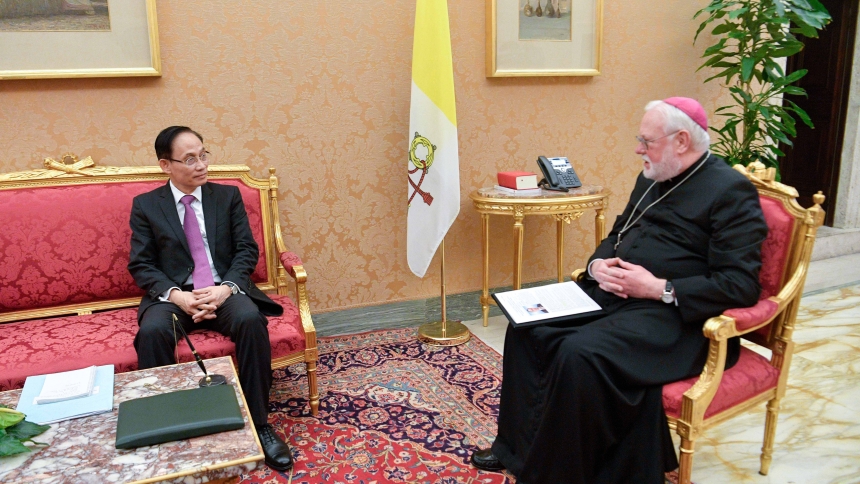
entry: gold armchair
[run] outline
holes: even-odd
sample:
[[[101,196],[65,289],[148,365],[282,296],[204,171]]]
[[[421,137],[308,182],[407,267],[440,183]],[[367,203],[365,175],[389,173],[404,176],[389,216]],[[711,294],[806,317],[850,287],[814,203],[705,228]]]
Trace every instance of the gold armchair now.
[[[734,168],[745,174],[758,189],[769,233],[762,247],[762,267],[759,278],[763,289],[759,302],[754,307],[731,309],[706,321],[702,332],[710,341],[706,365],[700,376],[664,385],[663,401],[670,427],[681,437],[679,480],[681,484],[690,484],[695,441],[706,429],[742,413],[766,401],[767,405],[760,473],[766,476],[771,462],[780,400],[784,396],[794,345],[792,334],[817,230],[823,223],[825,212],[820,208],[825,198],[820,192],[813,197],[814,206],[804,210],[796,201],[797,191],[793,188],[774,181],[775,169],[752,163],[748,169],[738,165]],[[745,347],[741,348],[740,360],[731,369],[724,371],[728,340],[735,335],[771,351],[771,357],[767,358]],[[577,281],[585,272],[580,269],[571,275]]]
[[[728,310],[706,322],[703,331],[710,340],[709,352],[705,368],[700,376],[664,386],[663,395],[664,405],[670,425],[681,438],[679,482],[685,484],[690,482],[695,440],[706,429],[746,411],[766,401],[767,407],[760,473],[766,476],[771,462],[780,399],[784,396],[794,347],[792,339],[795,321],[818,227],[822,225],[825,214],[820,205],[825,199],[820,192],[813,196],[814,206],[805,210],[796,203],[797,190],[774,181],[775,170],[753,165],[748,168],[734,167],[749,178],[758,190],[769,233],[762,247],[762,267],[759,278],[763,289],[758,303],[754,307]],[[740,361],[728,371],[724,371],[728,338],[737,336],[771,351],[769,359],[745,347],[741,348]]]

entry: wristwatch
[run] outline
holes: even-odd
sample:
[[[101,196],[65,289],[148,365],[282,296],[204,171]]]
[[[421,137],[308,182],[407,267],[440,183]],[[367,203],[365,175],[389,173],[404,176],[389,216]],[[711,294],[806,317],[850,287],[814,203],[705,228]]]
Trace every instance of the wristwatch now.
[[[225,282],[224,284],[229,286],[231,290],[231,294],[234,295],[238,294],[239,292],[239,288],[236,284],[229,282]]]
[[[668,304],[675,302],[675,293],[674,288],[671,282],[667,280],[665,288],[661,296],[661,301]]]

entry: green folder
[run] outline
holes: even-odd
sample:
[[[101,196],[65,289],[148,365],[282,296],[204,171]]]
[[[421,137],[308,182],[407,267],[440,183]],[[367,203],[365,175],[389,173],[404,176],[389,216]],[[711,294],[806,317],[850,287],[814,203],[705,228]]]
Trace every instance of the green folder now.
[[[243,428],[244,423],[233,385],[221,385],[173,392],[125,401],[119,404],[116,440],[116,449],[126,449],[162,443]]]

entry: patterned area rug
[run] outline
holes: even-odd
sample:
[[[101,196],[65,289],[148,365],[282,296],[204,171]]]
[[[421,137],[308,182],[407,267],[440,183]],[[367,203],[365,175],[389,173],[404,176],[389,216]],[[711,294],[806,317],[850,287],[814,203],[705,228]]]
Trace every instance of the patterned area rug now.
[[[281,436],[289,440],[295,461],[292,482],[297,484],[321,482],[351,484],[395,483],[428,483],[439,484],[474,483],[499,484],[516,482],[511,475],[478,471],[467,462],[472,451],[490,445],[495,437],[502,369],[500,354],[476,338],[458,347],[431,347],[417,342],[413,328],[323,338],[319,339],[320,359],[318,378],[321,398],[319,418],[312,418],[308,412],[303,364],[276,371],[271,400],[269,420]],[[252,474],[242,476],[242,483],[287,483],[291,477],[264,466]]]

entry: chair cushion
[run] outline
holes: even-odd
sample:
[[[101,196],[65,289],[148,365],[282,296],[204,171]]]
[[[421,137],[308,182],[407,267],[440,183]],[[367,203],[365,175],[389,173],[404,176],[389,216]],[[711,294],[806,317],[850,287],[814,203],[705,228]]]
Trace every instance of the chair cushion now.
[[[780,374],[779,370],[773,367],[767,359],[745,347],[741,347],[740,357],[738,362],[730,369],[724,372],[718,391],[705,413],[705,419],[717,414],[776,387]],[[698,381],[699,377],[693,377],[688,379],[668,384],[663,387],[663,404],[667,415],[674,418],[679,418],[683,399],[683,394]]]
[[[72,370],[92,365],[113,364],[117,373],[137,370],[137,356],[133,346],[133,341],[138,329],[136,307],[102,312],[90,315],[59,317],[0,324],[0,392],[22,387],[27,376]],[[269,318],[268,328],[272,347],[272,358],[279,358],[305,349],[305,338],[297,308],[287,296],[273,295],[271,299],[285,307],[283,316]],[[205,358],[209,358],[235,354],[235,346],[228,338],[213,331],[201,330],[191,333],[191,338],[199,354]],[[179,344],[179,358],[180,362],[195,361],[185,341]]]
[[[725,311],[724,314],[736,320],[736,327],[740,332],[766,321],[775,315],[778,309],[778,304],[768,299],[761,299],[754,307],[731,309]]]

